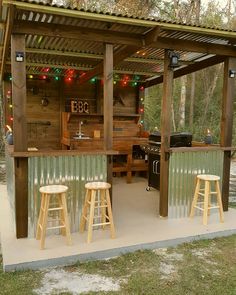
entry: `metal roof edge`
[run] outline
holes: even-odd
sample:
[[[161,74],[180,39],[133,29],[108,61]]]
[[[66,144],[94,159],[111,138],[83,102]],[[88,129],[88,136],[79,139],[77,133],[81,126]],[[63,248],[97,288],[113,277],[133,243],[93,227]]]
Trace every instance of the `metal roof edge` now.
[[[189,24],[173,23],[164,21],[160,21],[153,19],[144,19],[136,17],[136,18],[132,17],[98,12],[87,11],[69,8],[47,5],[49,4],[42,4],[25,2],[14,0],[2,0],[3,5],[7,5],[11,4],[15,6],[20,9],[30,10],[37,12],[47,13],[64,16],[78,18],[82,18],[101,21],[108,21],[116,23],[133,25],[151,27],[159,26],[164,29],[169,30],[175,30],[194,33],[200,34],[211,35],[222,37],[232,38],[236,38],[236,31],[230,31],[223,29],[206,28],[206,27],[187,25]]]

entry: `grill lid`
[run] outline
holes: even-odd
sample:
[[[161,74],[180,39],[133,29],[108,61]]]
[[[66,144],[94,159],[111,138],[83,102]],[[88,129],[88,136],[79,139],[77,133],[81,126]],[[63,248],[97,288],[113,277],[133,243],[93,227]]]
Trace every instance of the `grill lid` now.
[[[188,132],[175,132],[170,135],[170,147],[191,147],[192,143],[192,134]],[[161,144],[161,133],[158,131],[151,133],[149,137],[149,144],[152,145],[156,145],[160,146]]]

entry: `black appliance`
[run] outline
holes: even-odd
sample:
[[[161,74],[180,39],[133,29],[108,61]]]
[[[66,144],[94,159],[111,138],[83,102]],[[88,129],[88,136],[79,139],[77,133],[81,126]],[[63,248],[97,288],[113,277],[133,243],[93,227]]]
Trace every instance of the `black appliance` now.
[[[148,185],[146,189],[150,191],[150,187],[152,187],[159,190],[160,188],[160,156],[161,140],[161,136],[160,132],[153,132],[155,133],[151,133],[149,137],[149,141],[147,145],[143,145],[142,148],[148,155]],[[187,132],[175,132],[177,133],[172,133],[170,136],[170,147],[191,147],[192,143],[192,134]]]

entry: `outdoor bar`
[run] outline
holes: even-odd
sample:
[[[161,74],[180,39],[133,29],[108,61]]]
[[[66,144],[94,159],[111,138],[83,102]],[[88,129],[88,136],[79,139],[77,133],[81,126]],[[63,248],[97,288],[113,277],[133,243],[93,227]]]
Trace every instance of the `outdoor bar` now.
[[[151,19],[135,18],[113,14],[97,13],[37,2],[3,0],[2,18],[5,22],[5,28],[0,30],[3,40],[0,78],[5,117],[5,124],[13,128],[13,145],[6,145],[8,195],[15,224],[17,238],[34,237],[40,208],[40,186],[51,184],[63,184],[69,187],[67,201],[71,231],[77,232],[85,193],[84,184],[91,181],[106,181],[112,184],[113,174],[125,173],[127,182],[132,183],[132,173],[136,171],[148,171],[146,158],[137,160],[133,156],[134,146],[148,145],[148,136],[143,127],[145,89],[154,85],[163,83],[162,111],[161,120],[160,171],[160,194],[159,207],[155,215],[170,218],[188,217],[195,186],[195,178],[197,174],[214,174],[220,176],[224,211],[228,211],[230,159],[235,148],[231,147],[233,119],[233,103],[235,95],[235,80],[230,77],[229,72],[236,69],[236,32],[174,23]],[[218,145],[192,143],[192,147],[170,147],[172,86],[174,79],[219,63],[224,63],[224,82],[222,93],[221,139]],[[179,53],[181,61],[178,66],[172,67],[170,51]],[[145,51],[145,56],[139,54],[140,49]]]

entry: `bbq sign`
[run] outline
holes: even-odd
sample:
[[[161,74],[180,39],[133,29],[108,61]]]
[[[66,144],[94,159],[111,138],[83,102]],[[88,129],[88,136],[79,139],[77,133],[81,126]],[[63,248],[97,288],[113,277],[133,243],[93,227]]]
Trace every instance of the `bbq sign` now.
[[[71,103],[71,112],[76,113],[89,113],[89,103],[86,101],[79,100],[75,99],[73,100],[72,98]]]

